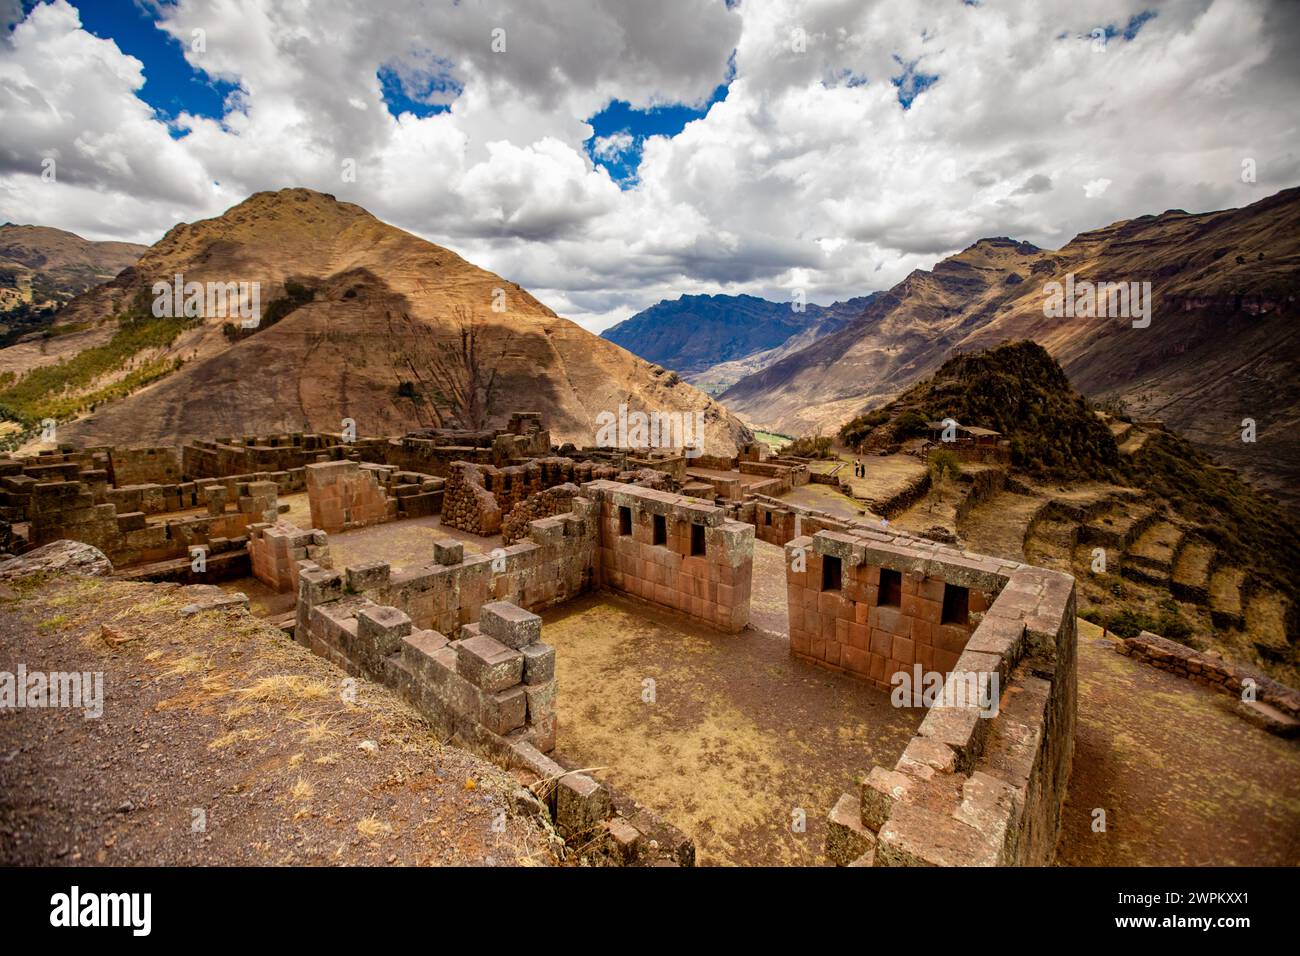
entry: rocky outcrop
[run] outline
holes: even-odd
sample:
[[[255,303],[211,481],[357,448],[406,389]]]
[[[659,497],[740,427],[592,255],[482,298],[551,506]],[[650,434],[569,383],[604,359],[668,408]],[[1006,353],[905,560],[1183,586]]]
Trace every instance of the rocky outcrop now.
[[[0,561],[0,580],[10,580],[42,573],[80,574],[91,576],[104,576],[113,572],[113,566],[105,554],[94,546],[77,541],[58,540],[37,548],[20,556]]]

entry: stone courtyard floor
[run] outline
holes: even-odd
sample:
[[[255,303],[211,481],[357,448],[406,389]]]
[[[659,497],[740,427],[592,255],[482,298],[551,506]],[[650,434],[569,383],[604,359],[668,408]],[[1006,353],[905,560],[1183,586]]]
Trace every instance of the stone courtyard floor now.
[[[582,767],[600,768],[595,775],[647,806],[694,838],[700,865],[824,865],[825,819],[841,792],[856,792],[857,782],[875,762],[892,766],[923,717],[922,711],[893,709],[886,694],[853,679],[790,659],[786,636],[750,629],[737,635],[722,634],[647,604],[603,593],[583,597],[544,614],[543,639],[557,648],[559,727],[558,752]],[[801,833],[794,828],[801,810],[807,825]]]

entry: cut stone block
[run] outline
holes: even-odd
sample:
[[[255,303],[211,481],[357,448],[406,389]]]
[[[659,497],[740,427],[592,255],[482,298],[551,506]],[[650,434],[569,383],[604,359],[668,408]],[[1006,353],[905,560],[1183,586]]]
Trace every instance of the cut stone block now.
[[[554,647],[538,642],[527,646],[521,649],[524,659],[524,683],[530,685],[543,684],[554,679],[556,655]]]
[[[610,816],[611,804],[609,792],[586,774],[570,773],[560,778],[557,785],[556,804],[556,825],[561,835],[568,838],[593,831],[598,825]]]
[[[526,717],[526,698],[523,687],[514,686],[509,689],[483,694],[480,704],[480,721],[488,730],[500,735],[504,735],[524,725]]]
[[[479,627],[482,633],[511,648],[520,649],[538,641],[541,633],[541,617],[508,602],[497,601],[484,604],[480,611]]]
[[[641,834],[634,826],[622,817],[614,817],[608,821],[611,854],[620,865],[626,866],[634,864],[639,854]]]
[[[826,855],[838,866],[846,866],[876,847],[876,835],[863,825],[861,817],[861,798],[847,793],[841,796],[829,814],[826,842]]]
[[[522,679],[524,659],[520,653],[485,635],[476,635],[452,644],[456,651],[457,673],[485,692],[493,692],[506,689],[520,683]]]
[[[399,650],[403,639],[411,633],[412,625],[409,616],[397,608],[382,606],[373,606],[360,609],[357,613],[358,637],[364,641],[372,641],[380,655],[385,656]]]
[[[462,563],[464,559],[464,544],[452,538],[447,538],[434,541],[434,563],[442,565],[454,565]]]
[[[527,718],[529,723],[539,723],[547,718],[554,718],[556,714],[556,681],[552,680],[543,684],[533,685],[524,685],[524,691],[527,701]]]

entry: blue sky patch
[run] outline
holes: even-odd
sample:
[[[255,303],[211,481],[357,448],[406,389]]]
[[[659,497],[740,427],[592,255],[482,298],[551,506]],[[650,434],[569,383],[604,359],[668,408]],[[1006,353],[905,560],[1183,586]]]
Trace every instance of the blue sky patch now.
[[[940,76],[936,74],[927,74],[918,69],[919,60],[904,62],[896,53],[893,58],[901,65],[902,71],[898,76],[892,77],[890,83],[898,89],[898,99],[904,110],[908,109],[919,95],[939,80]]]
[[[428,54],[420,63],[410,59],[400,64],[383,65],[377,72],[385,104],[390,114],[397,117],[404,113],[411,113],[420,118],[449,111],[452,102],[463,92],[463,84],[455,78],[453,71],[454,66],[450,61]]]
[[[123,53],[142,61],[145,83],[137,95],[167,122],[173,136],[183,135],[170,122],[183,112],[218,120],[226,114],[225,102],[228,95],[238,89],[237,84],[213,80],[187,62],[180,42],[156,26],[153,16],[129,0],[68,0],[78,11],[84,29],[100,38],[112,40]],[[37,0],[23,0],[24,14],[38,5]]]
[[[584,145],[593,162],[607,170],[611,178],[624,190],[636,185],[642,149],[645,139],[657,135],[672,137],[680,133],[687,123],[705,116],[712,105],[726,98],[730,80],[730,73],[727,81],[718,86],[704,106],[671,105],[642,110],[633,108],[626,101],[616,100],[586,120],[593,128],[593,134]]]

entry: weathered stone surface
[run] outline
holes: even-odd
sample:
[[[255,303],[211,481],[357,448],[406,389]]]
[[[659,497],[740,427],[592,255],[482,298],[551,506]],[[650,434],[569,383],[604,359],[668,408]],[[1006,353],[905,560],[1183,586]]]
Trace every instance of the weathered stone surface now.
[[[838,866],[847,866],[856,859],[873,850],[876,844],[876,835],[861,822],[861,797],[846,793],[841,796],[829,814],[826,841],[826,853],[829,859]]]
[[[634,864],[638,857],[642,835],[638,829],[622,817],[616,816],[608,821],[607,825],[609,833],[610,852],[615,861],[620,865],[627,866]]]
[[[39,573],[61,573],[100,576],[111,574],[113,567],[107,556],[100,550],[92,545],[70,540],[58,540],[34,549],[20,556],[0,561],[0,580],[8,580]]]
[[[521,682],[523,671],[523,656],[518,652],[485,635],[479,635],[456,642],[452,645],[456,651],[457,673],[485,692],[504,690]]]
[[[541,632],[541,618],[535,614],[508,602],[497,601],[483,604],[480,611],[479,626],[482,633],[511,648],[518,650],[539,641]]]
[[[412,626],[409,616],[396,608],[381,606],[364,607],[357,612],[358,636],[362,641],[373,642],[377,651],[382,657],[400,650],[402,639],[411,633]]]
[[[556,807],[556,825],[561,835],[568,839],[591,833],[611,814],[611,803],[608,791],[586,774],[568,773],[559,779],[557,786]]]
[[[524,725],[526,720],[527,702],[523,687],[514,686],[505,690],[501,690],[490,693],[484,692],[480,700],[479,719],[483,726],[494,733],[504,735]]]
[[[460,564],[464,559],[464,545],[457,539],[445,538],[434,541],[434,563],[441,565],[453,565]]]
[[[555,648],[545,643],[538,642],[526,646],[520,650],[524,658],[524,683],[531,685],[544,684],[552,680],[555,675],[556,653]]]

